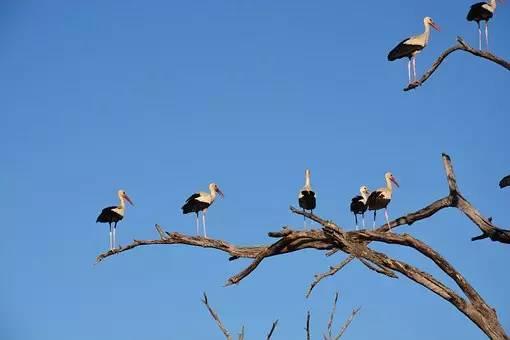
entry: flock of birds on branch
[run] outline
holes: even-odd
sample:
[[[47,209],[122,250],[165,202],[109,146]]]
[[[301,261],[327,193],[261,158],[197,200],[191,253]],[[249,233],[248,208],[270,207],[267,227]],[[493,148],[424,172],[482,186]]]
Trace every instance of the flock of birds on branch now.
[[[360,188],[360,196],[353,197],[350,207],[355,217],[357,231],[358,223],[357,216],[362,214],[363,222],[363,227],[365,226],[364,215],[367,210],[374,211],[374,227],[375,229],[376,212],[381,209],[385,210],[386,223],[389,223],[387,208],[392,196],[392,183],[398,187],[398,183],[389,171],[385,174],[386,186],[371,192],[365,185]],[[197,236],[200,232],[199,213],[202,212],[202,225],[204,237],[207,237],[206,226],[206,214],[208,209],[213,203],[219,194],[222,198],[225,196],[217,184],[211,183],[209,186],[209,192],[197,192],[188,197],[182,207],[181,207],[183,214],[195,213],[196,227]],[[109,224],[109,249],[112,250],[116,248],[116,235],[117,223],[123,219],[127,202],[132,205],[134,205],[131,199],[124,190],[118,190],[118,197],[120,202],[118,206],[110,206],[103,209],[95,221]],[[305,211],[313,212],[316,207],[316,195],[311,186],[311,174],[308,168],[305,172],[305,184],[298,194],[298,205]],[[305,218],[305,229],[306,227],[306,216]]]
[[[416,70],[416,55],[422,51],[427,46],[430,35],[430,26],[440,32],[439,26],[435,23],[431,17],[425,17],[423,20],[425,28],[424,32],[420,35],[412,36],[403,40],[394,48],[390,51],[387,57],[389,61],[393,61],[397,59],[408,58],[408,70],[409,84],[413,81],[417,81]],[[486,2],[480,2],[472,5],[467,15],[467,20],[476,22],[478,27],[479,39],[479,49],[482,50],[482,32],[480,22],[485,22],[485,38],[487,51],[489,47],[488,21],[493,17],[498,1],[502,4],[504,0],[489,0]],[[411,67],[413,70],[413,78],[411,75]]]
[[[365,184],[360,187],[360,194],[352,198],[350,206],[350,211],[354,214],[355,220],[356,230],[358,230],[358,215],[362,215],[362,223],[364,229],[365,223],[364,215],[367,210],[374,212],[373,219],[373,229],[375,229],[376,217],[377,211],[383,209],[388,226],[389,226],[388,207],[392,197],[393,187],[393,183],[399,188],[399,184],[391,172],[387,172],[385,175],[386,186],[371,192]],[[310,180],[310,171],[308,168],[305,172],[305,184],[299,193],[298,198],[299,206],[305,211],[309,210],[312,214],[316,206],[316,196],[314,191],[312,190]],[[305,218],[305,229],[306,227],[306,216]]]
[[[392,199],[393,183],[399,188],[399,184],[391,172],[387,172],[385,175],[386,186],[371,192],[366,185],[360,186],[360,194],[352,198],[350,206],[350,211],[354,214],[356,227],[358,231],[358,215],[362,215],[362,224],[365,228],[365,222],[364,215],[367,210],[374,212],[373,217],[373,229],[375,228],[376,216],[377,211],[384,209],[386,222],[390,230],[388,211],[388,205]],[[207,237],[206,230],[206,213],[208,209],[214,202],[218,194],[222,197],[225,197],[217,184],[211,183],[209,186],[209,192],[196,192],[186,199],[185,204],[181,207],[183,214],[195,213],[197,235],[200,235],[199,224],[199,213],[202,212],[202,224],[204,237]],[[134,206],[130,198],[124,190],[118,190],[118,196],[120,203],[116,206],[110,206],[103,209],[97,218],[96,222],[109,223],[109,248],[112,252],[116,247],[116,233],[117,223],[124,219],[125,207],[125,201]],[[305,172],[305,184],[298,194],[298,205],[305,211],[313,212],[316,207],[316,195],[311,186],[311,174],[309,168]],[[510,186],[510,174],[502,179],[499,183],[500,188],[502,188]],[[305,218],[305,229],[306,227],[306,216]]]

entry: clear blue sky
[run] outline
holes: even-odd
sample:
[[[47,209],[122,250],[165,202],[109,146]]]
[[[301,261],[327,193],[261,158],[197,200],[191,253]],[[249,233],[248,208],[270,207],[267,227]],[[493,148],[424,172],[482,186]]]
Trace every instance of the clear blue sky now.
[[[470,1],[257,1],[22,1],[0,3],[0,96],[2,159],[2,236],[0,240],[0,338],[5,339],[223,339],[199,300],[204,290],[232,332],[245,325],[248,339],[261,339],[274,319],[281,319],[275,339],[302,339],[306,310],[311,309],[314,336],[318,339],[324,330],[335,290],[341,293],[338,317],[343,320],[354,306],[363,309],[349,330],[347,339],[486,339],[480,331],[449,304],[406,279],[392,280],[373,273],[356,263],[317,287],[310,299],[303,298],[312,277],[344,257],[326,258],[314,250],[269,259],[237,287],[222,288],[227,278],[249,264],[245,259],[229,263],[224,253],[180,246],[141,247],[94,266],[95,256],[108,247],[108,228],[94,222],[102,207],[117,203],[116,190],[123,187],[134,200],[117,232],[121,244],[157,236],[153,226],[156,222],[173,232],[194,233],[194,217],[180,215],[181,202],[196,190],[206,190],[208,182],[216,181],[227,195],[210,209],[208,223],[210,236],[241,244],[261,244],[270,242],[266,234],[287,224],[302,227],[302,219],[287,210],[296,200],[306,166],[312,170],[312,183],[318,194],[318,214],[351,229],[354,221],[348,210],[349,200],[362,183],[374,188],[383,185],[383,173],[391,169],[401,184],[389,208],[392,218],[417,209],[446,194],[440,152],[451,153],[463,193],[485,214],[503,226],[510,224],[510,192],[498,189],[499,178],[510,173],[508,149],[508,103],[509,73],[499,66],[459,52],[450,56],[424,87],[408,94],[401,91],[407,81],[406,61],[386,62],[387,52],[403,38],[422,31],[422,17],[431,15],[443,29],[432,33],[430,44],[417,60],[419,74],[460,34],[475,47],[477,43],[476,25],[464,20]],[[479,231],[457,211],[450,210],[404,229],[435,247],[461,271],[497,311],[503,324],[510,332],[508,246],[485,241],[469,242]],[[510,6],[499,6],[490,29],[493,52],[509,59]],[[378,246],[395,256],[418,265],[446,280],[431,264],[410,251]]]

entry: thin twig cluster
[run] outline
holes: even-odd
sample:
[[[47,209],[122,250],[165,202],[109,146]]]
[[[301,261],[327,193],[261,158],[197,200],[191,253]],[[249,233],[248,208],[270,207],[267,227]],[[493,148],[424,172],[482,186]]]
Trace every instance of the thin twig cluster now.
[[[361,307],[354,309],[336,334],[333,333],[333,326],[339,294],[337,291],[334,298],[332,310],[329,317],[326,330],[323,335],[323,340],[339,340],[343,335],[352,322],[358,312],[360,311]],[[233,340],[232,336],[221,320],[218,314],[210,305],[206,293],[203,294],[202,302],[206,307],[216,324],[227,340]],[[311,313],[308,311],[305,325],[306,339],[311,340],[310,329],[310,325]],[[278,324],[278,320],[275,320],[272,324],[270,329],[266,337],[266,340],[270,340],[272,337]],[[245,329],[243,325],[239,334],[238,335],[238,340],[244,340],[245,334]]]

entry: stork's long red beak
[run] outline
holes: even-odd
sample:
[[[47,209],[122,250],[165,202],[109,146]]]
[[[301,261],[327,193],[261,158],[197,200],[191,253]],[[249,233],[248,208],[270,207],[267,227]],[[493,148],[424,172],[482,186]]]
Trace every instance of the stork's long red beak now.
[[[133,203],[127,194],[125,194],[123,195],[126,200],[133,206],[135,205]]]
[[[399,186],[399,185],[395,178],[393,177],[391,177],[390,179],[398,188]]]
[[[430,24],[435,30],[440,31],[440,29],[439,24],[438,26],[435,22],[431,22],[431,24]]]
[[[222,191],[217,187],[216,190],[219,195],[223,198],[224,198],[224,195]]]

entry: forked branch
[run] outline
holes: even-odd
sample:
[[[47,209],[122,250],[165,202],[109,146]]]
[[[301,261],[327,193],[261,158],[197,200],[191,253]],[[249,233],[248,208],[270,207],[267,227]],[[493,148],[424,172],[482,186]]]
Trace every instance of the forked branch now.
[[[461,37],[457,37],[457,44],[451,47],[444,51],[432,65],[429,70],[426,71],[420,79],[413,82],[408,85],[403,91],[408,91],[422,85],[436,70],[445,59],[449,55],[454,52],[459,50],[467,52],[475,56],[480,57],[493,62],[509,70],[510,70],[510,62],[507,61],[487,51],[478,50],[473,48],[466,43]]]

